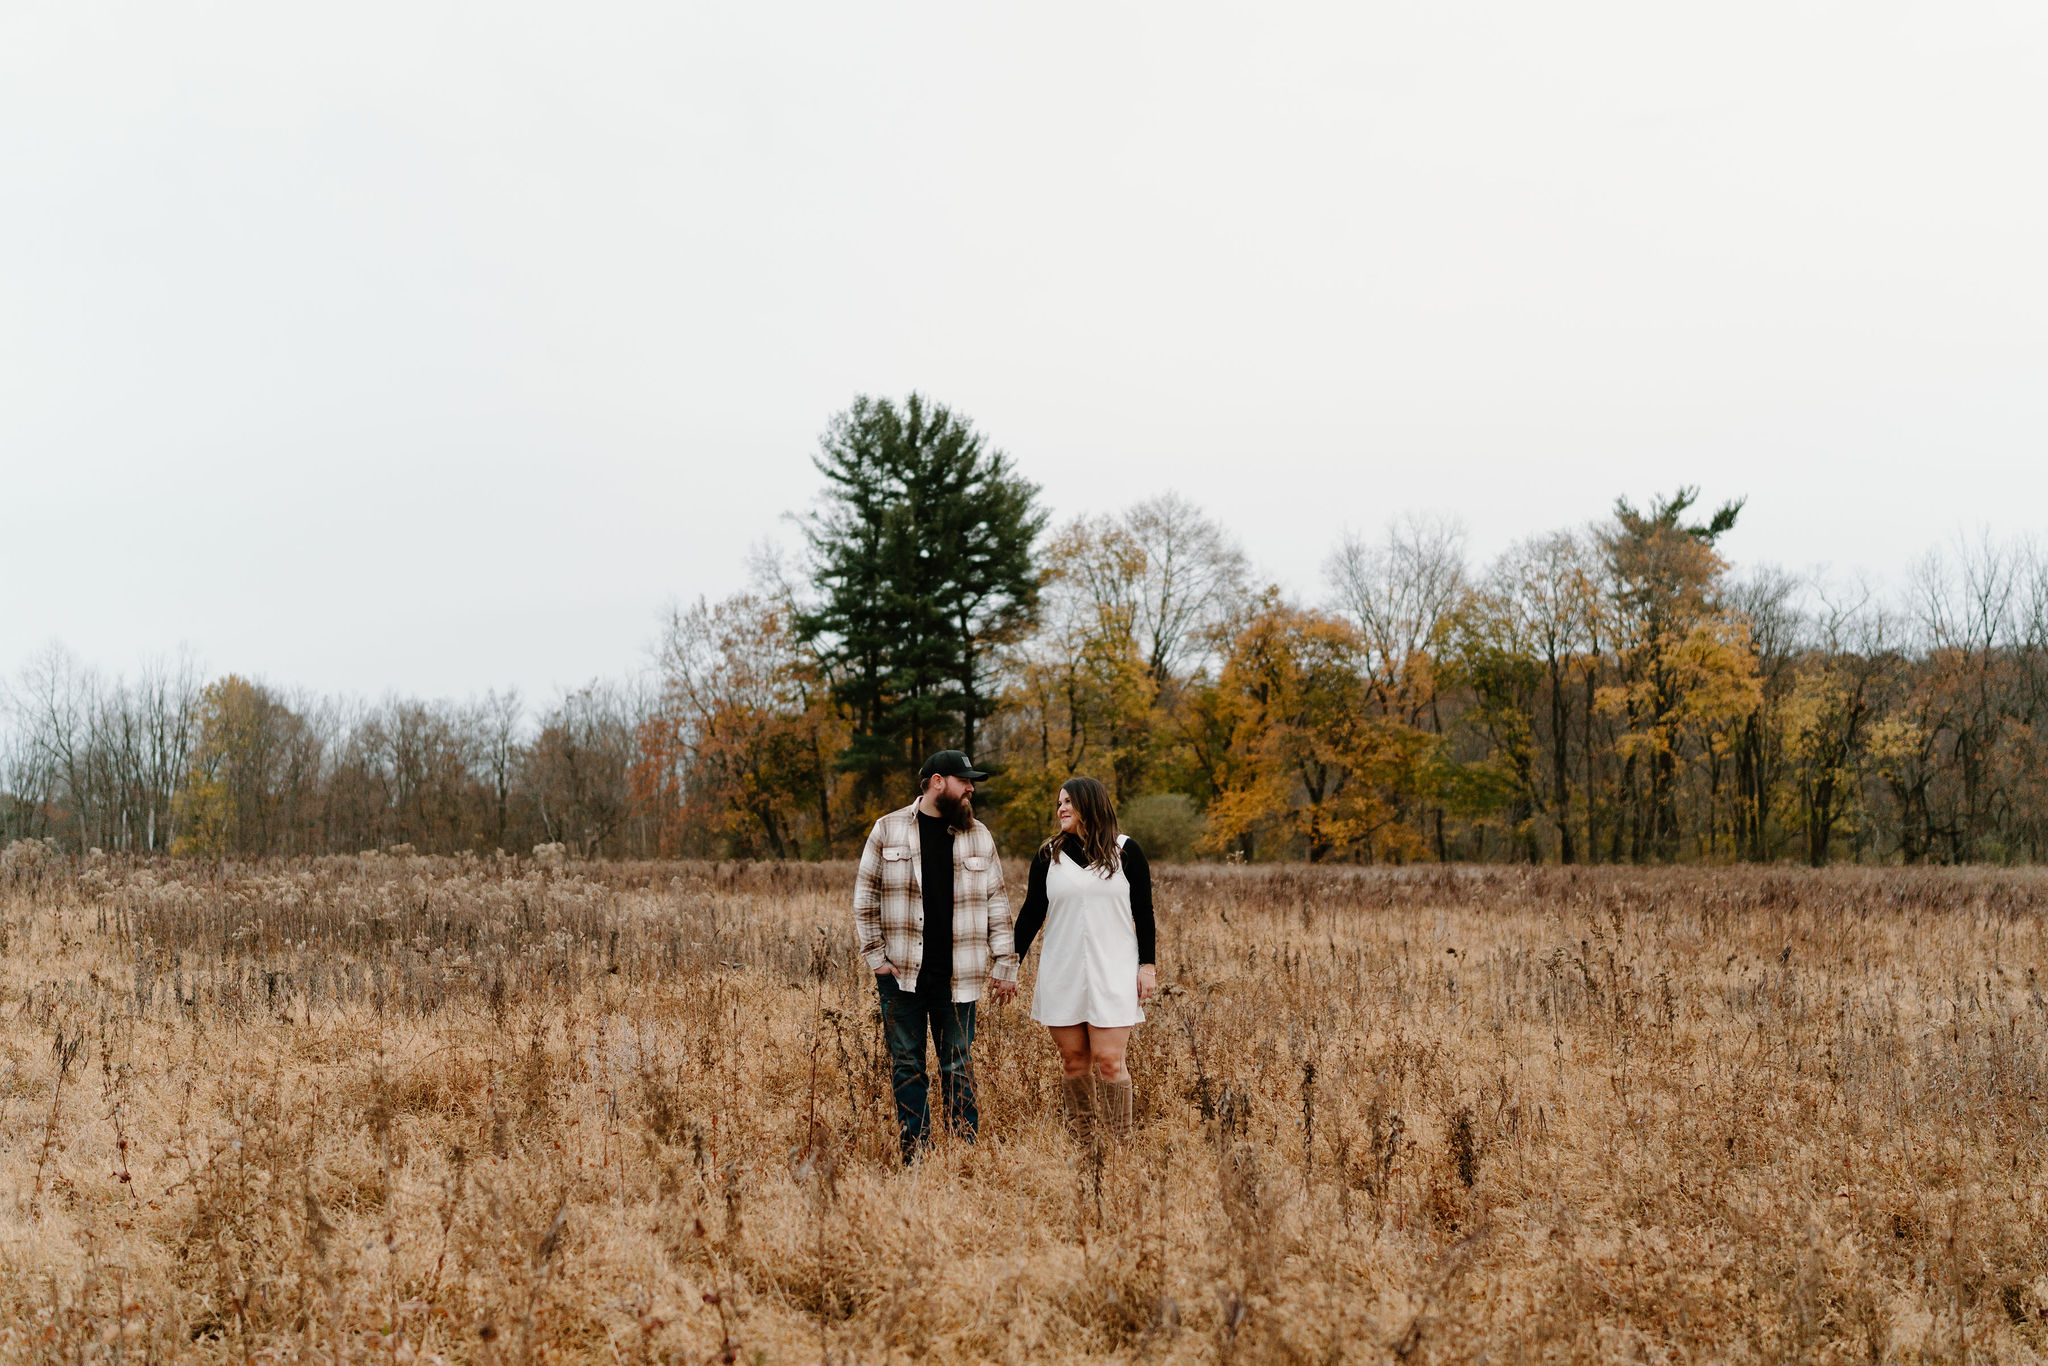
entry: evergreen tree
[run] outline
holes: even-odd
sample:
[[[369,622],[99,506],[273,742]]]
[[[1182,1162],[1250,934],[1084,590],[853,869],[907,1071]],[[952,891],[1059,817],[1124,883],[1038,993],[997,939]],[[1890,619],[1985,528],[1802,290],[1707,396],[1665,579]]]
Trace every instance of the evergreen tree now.
[[[853,736],[840,765],[861,775],[869,797],[885,795],[891,782],[933,750],[953,745],[973,751],[977,726],[997,705],[990,681],[996,648],[1027,631],[1037,613],[1038,579],[1033,550],[1047,517],[1036,505],[1037,489],[963,417],[914,393],[901,404],[863,396],[829,422],[814,463],[827,481],[823,504],[806,525],[816,606],[796,620],[799,636],[816,645],[834,680],[834,696],[851,714]]]

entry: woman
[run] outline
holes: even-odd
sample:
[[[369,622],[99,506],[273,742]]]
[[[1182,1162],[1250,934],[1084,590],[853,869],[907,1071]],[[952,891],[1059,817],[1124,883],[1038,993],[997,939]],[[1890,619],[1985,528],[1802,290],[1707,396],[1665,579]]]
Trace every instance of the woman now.
[[[1119,832],[1114,806],[1102,783],[1077,776],[1059,790],[1056,811],[1059,830],[1042,846],[1031,866],[1027,893],[1015,928],[1016,948],[1021,960],[1042,924],[1045,933],[1031,1017],[1048,1028],[1062,1058],[1066,1105],[1071,1122],[1082,1132],[1098,1118],[1113,1134],[1128,1134],[1132,1116],[1132,1084],[1124,1061],[1131,1028],[1145,1019],[1141,1004],[1156,991],[1155,933],[1149,868],[1140,847]]]

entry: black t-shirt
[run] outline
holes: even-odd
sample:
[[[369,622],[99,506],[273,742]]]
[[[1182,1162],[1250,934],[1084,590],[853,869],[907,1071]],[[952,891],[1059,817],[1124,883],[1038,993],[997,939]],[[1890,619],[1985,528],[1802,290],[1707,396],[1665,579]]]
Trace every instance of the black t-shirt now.
[[[953,835],[945,819],[927,815],[920,809],[917,815],[921,848],[922,902],[924,911],[923,954],[916,990],[919,997],[951,1001],[954,897]]]

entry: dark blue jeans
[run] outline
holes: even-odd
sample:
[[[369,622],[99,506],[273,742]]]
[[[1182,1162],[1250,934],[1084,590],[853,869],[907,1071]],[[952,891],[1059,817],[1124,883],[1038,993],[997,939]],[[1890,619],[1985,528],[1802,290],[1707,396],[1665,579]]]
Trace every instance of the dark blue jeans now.
[[[886,1037],[893,1063],[892,1078],[903,1162],[909,1165],[930,1142],[931,1122],[925,1041],[928,1031],[938,1054],[943,1101],[950,1131],[972,1143],[979,1121],[970,1051],[974,1034],[976,1003],[929,1000],[900,988],[892,975],[877,975]]]

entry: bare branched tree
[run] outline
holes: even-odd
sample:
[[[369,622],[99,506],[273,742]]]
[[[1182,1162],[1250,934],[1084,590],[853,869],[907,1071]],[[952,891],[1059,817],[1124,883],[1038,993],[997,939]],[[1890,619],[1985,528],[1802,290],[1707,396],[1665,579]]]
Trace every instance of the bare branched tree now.
[[[1511,606],[1520,623],[1518,633],[1543,667],[1549,767],[1549,815],[1558,832],[1561,863],[1576,863],[1579,852],[1573,821],[1569,759],[1574,678],[1592,663],[1600,601],[1595,554],[1580,537],[1568,531],[1527,539],[1511,547],[1494,564],[1488,574],[1490,596]]]
[[[82,847],[149,852],[168,848],[174,836],[173,799],[188,766],[198,692],[197,671],[189,659],[147,663],[133,683],[118,675],[109,679],[54,644],[33,657],[4,697],[9,736],[9,827],[23,834],[64,834]]]
[[[1324,568],[1338,609],[1351,617],[1364,637],[1368,685],[1383,713],[1414,723],[1421,720],[1435,693],[1426,663],[1466,585],[1465,530],[1456,519],[1413,515],[1394,520],[1379,538],[1371,539],[1347,532]]]
[[[1141,576],[1131,602],[1133,631],[1148,673],[1157,687],[1179,678],[1213,652],[1214,628],[1240,612],[1247,598],[1248,564],[1235,539],[1219,524],[1179,494],[1170,492],[1134,505],[1121,518],[1121,530],[1142,556]]]
[[[1911,604],[1927,668],[1922,683],[1925,718],[1922,730],[1934,747],[1944,779],[1930,784],[1927,794],[1928,835],[1939,841],[1950,862],[1974,861],[1986,855],[1985,843],[1998,812],[2010,805],[2015,767],[1998,762],[2018,715],[2014,673],[2029,582],[2029,546],[1999,544],[1986,529],[1973,538],[1959,536],[1951,553],[1932,552],[1921,561],[1912,575]]]
[[[1238,613],[1246,600],[1248,568],[1244,554],[1224,528],[1179,494],[1170,492],[1139,503],[1118,515],[1076,519],[1060,532],[1047,556],[1055,591],[1063,591],[1085,606],[1089,632],[1115,649],[1132,651],[1155,688],[1167,688],[1213,657],[1216,629]],[[1062,630],[1070,630],[1076,621],[1074,604],[1067,606]]]
[[[511,818],[511,799],[525,709],[517,687],[501,693],[493,689],[470,707],[468,722],[473,738],[471,749],[477,771],[486,788],[490,803],[490,841],[496,848],[505,849]]]
[[[649,711],[648,702],[633,685],[597,682],[566,692],[541,719],[538,734],[523,755],[522,782],[549,842],[568,844],[579,857],[591,857],[608,849],[635,813],[631,780],[638,720]]]

